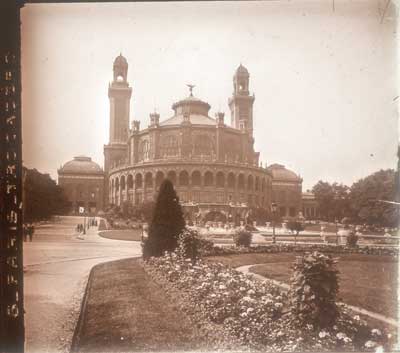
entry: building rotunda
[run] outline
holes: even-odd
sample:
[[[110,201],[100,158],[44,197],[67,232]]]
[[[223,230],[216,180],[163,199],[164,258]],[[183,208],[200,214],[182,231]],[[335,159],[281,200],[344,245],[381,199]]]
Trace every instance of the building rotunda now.
[[[129,127],[130,101],[132,90],[127,80],[128,64],[125,58],[120,55],[114,61],[114,78],[107,89],[110,102],[110,126],[109,143],[104,146],[105,200],[107,204],[121,205],[125,202],[137,205],[145,201],[153,201],[161,183],[165,177],[172,181],[186,212],[202,214],[212,211],[222,212],[225,216],[238,214],[243,215],[249,207],[259,207],[270,208],[272,197],[274,170],[260,166],[259,152],[254,151],[253,122],[253,104],[256,97],[249,92],[249,74],[246,68],[240,64],[233,77],[233,93],[228,102],[230,110],[230,124],[227,123],[223,112],[216,113],[214,118],[209,115],[210,105],[193,95],[193,85],[188,85],[190,89],[189,96],[173,104],[171,116],[166,119],[160,119],[159,113],[150,113],[147,127],[141,128],[139,120],[133,120]],[[301,179],[297,178],[295,189],[290,189],[290,193],[296,193],[295,199],[301,200]],[[300,209],[300,204],[293,204],[297,213]]]
[[[90,157],[82,156],[77,156],[72,160],[65,163],[58,171],[58,183],[64,190],[69,203],[69,213],[74,214],[79,214],[79,209],[83,210],[86,215],[96,215],[98,211],[103,210],[104,194],[103,195],[104,179],[104,172],[98,164],[92,161]]]

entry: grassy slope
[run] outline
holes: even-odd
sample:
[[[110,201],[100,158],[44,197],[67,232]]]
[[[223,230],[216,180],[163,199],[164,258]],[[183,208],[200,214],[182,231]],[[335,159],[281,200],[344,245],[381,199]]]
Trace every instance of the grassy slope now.
[[[139,264],[137,259],[127,259],[98,265],[93,270],[84,319],[77,349],[79,352],[142,351],[170,351],[196,349],[201,347],[202,339],[176,304],[167,299],[165,293],[160,287],[150,280]]]
[[[364,308],[368,310],[395,318],[397,317],[397,283],[398,263],[390,257],[369,255],[359,255],[354,254],[340,256],[338,265],[340,285],[339,297],[346,303]],[[209,260],[221,262],[234,267],[253,264],[262,264],[264,265],[255,266],[252,271],[270,278],[288,283],[292,272],[290,267],[294,260],[296,255],[291,253],[283,253],[281,254],[250,254],[223,256],[209,258]]]

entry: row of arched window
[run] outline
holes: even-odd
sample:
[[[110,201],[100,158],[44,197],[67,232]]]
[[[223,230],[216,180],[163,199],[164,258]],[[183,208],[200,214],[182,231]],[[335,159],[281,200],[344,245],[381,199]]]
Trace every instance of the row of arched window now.
[[[145,187],[146,188],[152,188],[154,183],[155,183],[156,188],[160,186],[163,180],[167,177],[176,186],[201,186],[210,187],[214,186],[222,188],[226,187],[232,189],[236,187],[240,190],[246,190],[266,192],[267,180],[263,177],[248,175],[247,179],[243,173],[236,175],[232,171],[226,175],[224,172],[220,171],[215,174],[210,171],[206,171],[203,176],[203,179],[200,171],[196,170],[190,174],[185,170],[178,173],[174,171],[169,171],[166,175],[161,171],[156,172],[153,179],[153,172],[148,172],[144,174],[138,173],[134,177],[130,174],[126,176],[122,175],[120,178],[116,177],[111,179],[110,184],[111,189],[116,191],[135,188],[138,189]]]

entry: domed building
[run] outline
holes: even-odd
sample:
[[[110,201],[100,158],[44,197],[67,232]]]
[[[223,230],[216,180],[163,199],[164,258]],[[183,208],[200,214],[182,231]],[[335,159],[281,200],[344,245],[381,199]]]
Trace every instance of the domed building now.
[[[302,178],[292,171],[288,169],[283,165],[279,164],[273,164],[267,167],[272,176],[272,202],[276,203],[279,210],[279,215],[284,218],[297,217],[302,210]]]
[[[189,85],[189,95],[173,104],[171,116],[161,120],[159,113],[150,113],[147,126],[141,128],[140,121],[134,120],[129,127],[129,111],[132,89],[127,80],[128,64],[125,58],[120,55],[114,60],[114,80],[109,84],[108,94],[110,101],[110,128],[109,143],[104,146],[105,198],[107,204],[121,205],[125,202],[137,205],[145,201],[154,200],[161,183],[165,177],[172,181],[187,214],[204,216],[211,212],[221,213],[225,216],[242,217],[249,207],[262,207],[270,209],[275,175],[277,182],[286,184],[290,202],[292,197],[301,199],[301,179],[294,174],[293,180],[286,180],[293,173],[288,171],[284,181],[280,180],[282,172],[273,168],[262,168],[259,159],[259,152],[254,151],[253,122],[253,104],[256,97],[249,92],[249,71],[240,64],[233,77],[233,93],[228,102],[230,110],[230,125],[226,122],[224,113],[218,111],[214,118],[210,116],[210,105],[193,95],[193,85]],[[286,215],[292,215],[292,203],[284,204]],[[300,211],[300,205],[293,203],[296,212]]]
[[[101,167],[96,163],[92,161],[90,157],[82,156],[77,156],[72,160],[65,163],[58,171],[58,184],[63,188],[68,199],[70,210],[69,214],[78,214],[80,207],[84,208],[85,214],[90,215],[94,215],[99,211],[103,209],[104,195],[103,191],[104,185],[104,173]]]

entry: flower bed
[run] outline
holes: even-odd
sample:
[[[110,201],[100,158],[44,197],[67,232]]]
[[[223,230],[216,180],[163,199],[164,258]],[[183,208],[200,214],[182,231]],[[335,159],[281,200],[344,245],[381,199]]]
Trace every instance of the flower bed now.
[[[352,351],[374,351],[379,345],[386,349],[393,344],[386,334],[376,329],[372,329],[356,315],[353,319],[344,307],[340,307],[338,320],[331,329],[318,330],[312,325],[301,327],[296,326],[294,318],[288,306],[288,294],[267,280],[262,282],[253,279],[233,269],[218,263],[205,263],[200,259],[193,265],[190,259],[185,260],[172,253],[159,258],[150,258],[145,264],[145,268],[149,275],[169,291],[173,291],[177,295],[182,294],[179,299],[186,308],[189,313],[196,313],[198,320],[205,321],[224,332],[226,337],[235,337],[239,343],[253,349],[265,351]]]
[[[390,248],[369,246],[361,247],[349,247],[341,245],[317,244],[281,244],[277,244],[265,245],[261,245],[249,247],[223,246],[225,247],[216,246],[210,247],[205,251],[202,252],[204,256],[232,255],[236,254],[253,253],[268,253],[293,252],[302,253],[306,251],[312,252],[317,251],[329,254],[363,254],[372,255],[391,256],[398,259],[399,249],[396,247]]]

